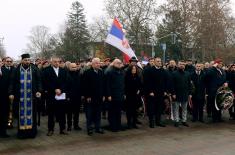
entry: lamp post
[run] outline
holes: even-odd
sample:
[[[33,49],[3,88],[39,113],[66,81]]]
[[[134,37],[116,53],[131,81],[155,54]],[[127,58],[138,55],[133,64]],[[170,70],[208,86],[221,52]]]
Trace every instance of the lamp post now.
[[[176,43],[176,39],[178,35],[182,35],[180,33],[176,32],[170,32],[170,33],[162,37],[156,39],[158,40],[162,40],[160,39],[166,38],[170,36],[172,37],[172,44],[175,44]],[[163,49],[163,62],[165,65],[166,59],[166,43],[162,43],[161,46],[162,51]],[[180,38],[178,41],[179,42],[181,42]]]
[[[154,46],[157,44],[155,43],[156,39],[154,35],[151,39],[152,51],[151,55],[153,56],[151,57],[155,57],[156,53],[155,52]]]

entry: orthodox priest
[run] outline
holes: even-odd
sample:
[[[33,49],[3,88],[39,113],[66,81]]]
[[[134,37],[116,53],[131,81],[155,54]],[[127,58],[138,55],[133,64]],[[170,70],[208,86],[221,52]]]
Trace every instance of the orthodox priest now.
[[[31,64],[30,55],[28,54],[25,54],[21,55],[22,59],[20,64],[19,65],[13,72],[11,76],[11,79],[9,89],[9,98],[11,102],[15,102],[17,106],[19,114],[18,115],[18,138],[35,138],[37,133],[37,112],[35,99],[41,97],[42,88],[41,79],[39,71],[35,66]]]

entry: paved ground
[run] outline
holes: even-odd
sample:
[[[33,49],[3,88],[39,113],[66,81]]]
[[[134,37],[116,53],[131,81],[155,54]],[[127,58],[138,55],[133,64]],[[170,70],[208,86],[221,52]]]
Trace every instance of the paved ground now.
[[[0,139],[0,155],[8,154],[27,155],[25,154],[34,155],[68,155],[72,154],[81,155],[107,155],[181,155],[235,155],[235,121],[229,121],[227,117],[225,117],[226,121],[222,123],[214,124],[208,122],[204,124],[200,123],[191,123],[189,128],[180,126],[180,128],[175,128],[171,122],[169,122],[166,128],[159,128],[149,129],[145,118],[141,121],[143,122],[139,129],[128,130],[117,133],[106,131],[104,135],[99,135],[95,134],[91,137],[86,135],[86,131],[72,131],[68,136],[62,136],[58,134],[58,125],[54,136],[48,138],[46,135],[47,130],[46,125],[47,121],[45,116],[42,119],[42,125],[39,129],[39,133],[36,139],[20,140],[16,138],[16,129],[10,130],[11,138],[5,139]],[[84,115],[82,115],[82,125],[84,130]],[[108,122],[104,121],[102,122],[105,124]]]

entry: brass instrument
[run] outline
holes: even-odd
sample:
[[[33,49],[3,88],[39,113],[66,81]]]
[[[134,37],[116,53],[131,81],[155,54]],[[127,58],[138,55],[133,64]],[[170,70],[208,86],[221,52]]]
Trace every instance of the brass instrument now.
[[[217,91],[215,99],[215,107],[218,111],[221,110],[228,110],[232,105],[233,107],[234,95],[233,93],[232,90],[227,87],[221,86]]]

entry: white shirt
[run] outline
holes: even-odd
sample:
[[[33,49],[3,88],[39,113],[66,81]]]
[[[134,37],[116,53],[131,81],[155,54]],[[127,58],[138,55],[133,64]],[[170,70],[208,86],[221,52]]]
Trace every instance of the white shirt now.
[[[221,76],[223,74],[221,70],[219,68],[215,68],[220,72]]]
[[[10,67],[6,66],[5,65],[6,69],[10,70]]]
[[[59,71],[59,68],[57,68],[53,67],[54,70],[58,78]]]
[[[161,69],[161,67],[159,67],[155,66],[156,69]]]
[[[196,71],[196,74],[199,75],[200,75],[201,71]]]

